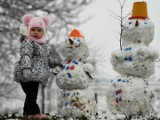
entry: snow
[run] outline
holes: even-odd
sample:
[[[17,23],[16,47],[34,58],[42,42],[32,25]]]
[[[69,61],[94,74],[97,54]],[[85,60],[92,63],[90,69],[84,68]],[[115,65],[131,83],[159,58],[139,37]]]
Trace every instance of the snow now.
[[[110,63],[110,58],[111,52],[119,47],[119,43],[117,39],[115,39],[117,35],[116,34],[114,30],[119,31],[118,25],[119,27],[119,25],[116,20],[109,16],[111,14],[107,11],[112,9],[114,12],[119,13],[119,9],[118,2],[116,1],[112,1],[108,2],[107,0],[98,0],[89,6],[87,8],[84,12],[85,15],[80,18],[86,18],[86,16],[92,15],[96,16],[93,19],[86,23],[81,26],[80,29],[82,30],[90,49],[92,55],[94,53],[97,64],[96,63],[97,70],[97,74],[94,79],[89,86],[91,90],[92,90],[96,93],[98,93],[98,110],[101,111],[107,111],[106,93],[108,86],[108,82],[118,75],[118,73],[112,70],[112,67]],[[159,2],[158,0],[156,1],[144,0],[148,2],[149,12],[149,16],[155,24],[155,38],[151,45],[158,48],[158,51],[160,51],[159,42],[160,34],[158,34],[159,32],[160,21],[159,16],[157,19],[157,11],[160,11]],[[152,75],[149,81],[150,86],[157,94],[156,98],[159,98],[155,101],[155,105],[159,110],[160,108],[160,100],[159,102],[160,94],[160,73],[159,75],[160,67],[160,62],[156,62],[156,73]],[[52,87],[52,96],[51,101],[46,101],[46,103],[50,102],[52,110],[51,114],[55,114],[57,111],[57,99],[60,92],[58,88],[54,83]],[[19,110],[22,115],[22,111],[23,101],[16,102],[12,101],[7,101],[9,102],[4,102],[3,106],[3,110],[6,107],[10,107],[14,109],[15,106],[22,106]],[[126,2],[126,7],[125,11],[130,11],[134,0],[130,0]],[[18,96],[22,96],[24,99],[24,95],[21,90],[17,95]],[[40,99],[38,99],[38,103],[40,103]],[[2,105],[0,110],[1,112],[2,110]],[[115,6],[113,10],[113,6],[114,5]],[[101,49],[98,48],[100,47]]]

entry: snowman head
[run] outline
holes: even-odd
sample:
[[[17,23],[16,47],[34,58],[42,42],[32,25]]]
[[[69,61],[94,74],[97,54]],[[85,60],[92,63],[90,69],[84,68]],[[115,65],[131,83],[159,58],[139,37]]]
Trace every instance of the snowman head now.
[[[79,30],[74,29],[70,34],[68,38],[68,39],[65,40],[65,46],[62,50],[62,54],[65,58],[66,60],[70,60],[75,59],[81,61],[82,61],[86,60],[89,56],[89,50],[87,46],[83,35],[80,34]]]
[[[124,46],[130,44],[140,44],[149,45],[152,41],[154,37],[154,25],[150,20],[148,17],[147,8],[147,3],[145,2],[135,2],[133,6],[132,16],[124,23],[123,28],[123,32],[122,36],[123,40],[122,41]]]

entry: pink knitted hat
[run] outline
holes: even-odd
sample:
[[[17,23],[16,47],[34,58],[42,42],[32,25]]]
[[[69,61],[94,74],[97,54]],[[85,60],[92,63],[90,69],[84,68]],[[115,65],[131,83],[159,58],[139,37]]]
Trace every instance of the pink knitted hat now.
[[[23,24],[27,26],[28,30],[29,33],[31,29],[31,28],[36,27],[42,28],[44,31],[44,36],[42,38],[38,39],[35,38],[30,36],[29,34],[27,37],[28,39],[29,37],[29,39],[39,43],[45,43],[45,37],[44,39],[45,34],[45,30],[48,25],[48,19],[46,17],[42,17],[41,19],[41,17],[37,17],[30,15],[26,14],[28,15],[24,15],[22,18],[22,20]]]

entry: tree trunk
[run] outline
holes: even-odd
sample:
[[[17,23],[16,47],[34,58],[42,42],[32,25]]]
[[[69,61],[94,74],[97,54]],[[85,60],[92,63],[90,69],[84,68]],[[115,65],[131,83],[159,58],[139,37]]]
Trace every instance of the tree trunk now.
[[[48,113],[52,112],[51,111],[51,89],[54,77],[52,74],[50,77],[50,79],[48,83],[47,90],[46,94],[47,94],[46,98],[47,102],[47,106],[46,104],[47,108],[46,108]]]

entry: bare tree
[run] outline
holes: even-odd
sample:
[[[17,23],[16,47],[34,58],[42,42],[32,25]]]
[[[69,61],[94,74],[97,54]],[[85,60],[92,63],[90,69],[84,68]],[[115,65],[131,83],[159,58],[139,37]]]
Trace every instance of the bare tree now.
[[[18,47],[17,40],[18,39],[17,35],[19,35],[19,31],[18,33],[20,22],[21,24],[21,18],[24,14],[29,13],[38,14],[38,12],[42,13],[46,15],[50,16],[50,26],[48,29],[51,33],[51,35],[47,35],[48,39],[47,41],[51,43],[56,40],[59,36],[64,34],[64,32],[69,32],[71,27],[75,26],[80,24],[80,21],[78,19],[78,15],[87,4],[91,3],[91,0],[78,0],[80,1],[72,0],[33,0],[35,1],[29,0],[18,0],[20,1],[14,0],[0,0],[0,32],[1,38],[0,43],[2,49],[0,51],[0,57],[1,59],[5,59],[0,65],[4,66],[3,62],[8,61],[6,62],[11,62],[11,59],[9,59],[9,55],[11,55],[16,56],[17,54]]]
[[[112,17],[113,17],[117,20],[119,21],[120,25],[120,31],[119,36],[119,40],[120,44],[119,42],[120,48],[122,51],[122,39],[123,29],[124,31],[123,25],[126,19],[131,13],[132,12],[127,13],[129,14],[123,15],[124,10],[123,12],[125,5],[125,4],[127,0],[118,0],[118,1],[120,8],[120,15],[117,14],[111,11],[110,12],[112,13]]]
[[[8,79],[8,81],[13,79],[13,68],[14,64],[19,58],[19,49],[20,43],[18,39],[19,39],[19,26],[21,23],[21,19],[23,15],[27,13],[31,13],[37,15],[42,14],[50,17],[50,25],[48,29],[47,40],[47,41],[50,45],[52,44],[56,44],[59,39],[59,37],[63,35],[67,35],[70,30],[73,26],[77,26],[81,24],[82,22],[83,21],[79,21],[78,16],[83,9],[89,4],[93,1],[91,0],[0,0],[0,37],[1,35],[0,44],[0,70],[2,77],[5,76],[6,82]],[[42,103],[43,109],[42,107],[43,113],[45,108],[44,104],[45,98],[44,94],[45,90],[46,89],[50,89],[51,86],[47,86],[47,88],[42,88],[42,97],[43,95]],[[49,90],[47,91],[50,92]]]

